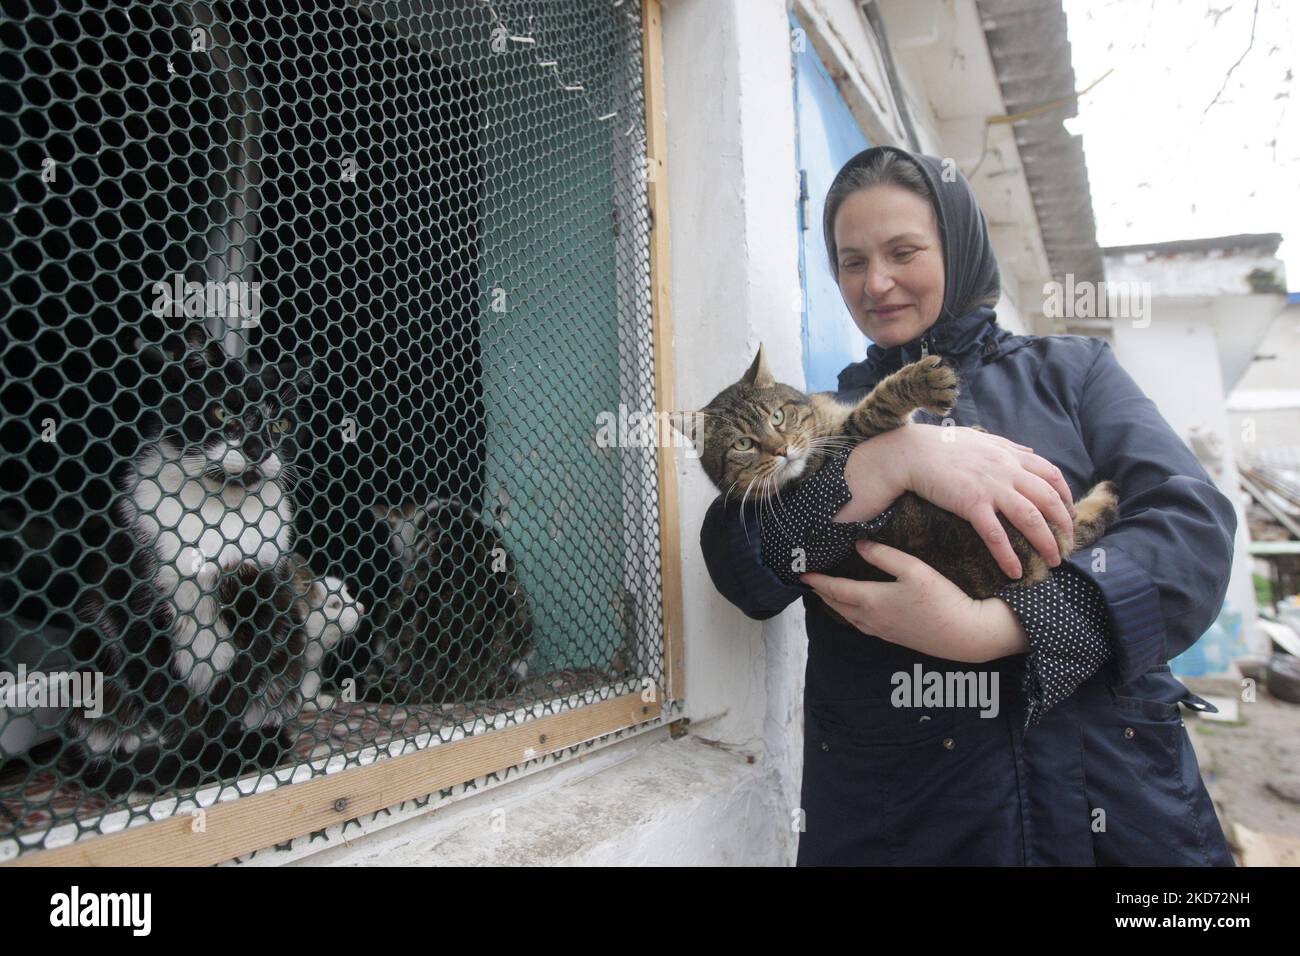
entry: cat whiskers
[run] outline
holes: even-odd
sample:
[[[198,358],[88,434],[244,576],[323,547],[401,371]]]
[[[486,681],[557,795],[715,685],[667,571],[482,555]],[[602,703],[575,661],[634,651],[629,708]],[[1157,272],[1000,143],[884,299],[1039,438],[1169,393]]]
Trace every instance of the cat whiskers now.
[[[809,455],[815,457],[822,463],[829,458],[837,456],[841,452],[847,452],[860,443],[860,440],[835,437],[812,438],[809,442]]]
[[[775,487],[776,468],[773,468],[766,473],[749,482],[741,499],[741,513],[751,490],[757,489],[755,496],[757,508],[755,513],[761,540],[763,523],[763,510],[765,506],[772,509],[771,498],[768,489],[769,482]],[[773,508],[773,516],[781,530],[785,529]],[[745,525],[747,544],[749,540],[748,531],[748,525]]]
[[[748,497],[750,490],[754,487],[754,482],[752,481],[746,485],[741,499],[740,510],[743,517],[745,503]],[[749,543],[748,524],[744,524],[747,544]],[[759,520],[760,536],[761,534],[761,515],[760,513]]]
[[[281,464],[280,480],[283,484],[286,491],[292,492],[298,488],[304,480],[312,476],[322,464],[318,463],[305,470],[298,462],[291,462]]]
[[[784,532],[786,532],[785,526],[780,523],[778,515],[785,507],[780,495],[780,484],[775,484],[773,490],[776,502],[773,506],[773,516],[777,519],[779,528]]]
[[[825,436],[809,439],[808,443],[810,450],[825,448],[848,448],[855,447],[862,440],[835,436]]]
[[[772,514],[773,519],[782,532],[789,533],[780,520],[777,508],[778,503],[783,510],[784,505],[780,498],[779,488],[780,486],[777,480],[778,469],[772,468],[762,479],[763,496],[762,500],[766,503]],[[761,511],[760,513],[760,533],[761,531]],[[770,492],[767,485],[771,485]]]

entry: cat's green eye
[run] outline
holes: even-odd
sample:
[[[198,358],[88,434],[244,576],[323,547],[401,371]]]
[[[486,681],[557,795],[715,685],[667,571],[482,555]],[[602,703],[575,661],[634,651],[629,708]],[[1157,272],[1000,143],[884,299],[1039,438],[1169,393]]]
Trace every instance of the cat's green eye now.
[[[733,449],[741,451],[746,451],[752,448],[754,443],[752,438],[747,437],[740,437],[733,444]]]
[[[286,419],[282,419],[270,426],[271,431],[276,434],[288,433],[291,424],[287,418]]]
[[[782,409],[778,408],[773,411],[771,418],[772,425],[781,425],[784,420],[784,413]]]
[[[215,418],[218,423],[224,423],[226,415],[224,408],[218,406],[215,408],[213,413]]]

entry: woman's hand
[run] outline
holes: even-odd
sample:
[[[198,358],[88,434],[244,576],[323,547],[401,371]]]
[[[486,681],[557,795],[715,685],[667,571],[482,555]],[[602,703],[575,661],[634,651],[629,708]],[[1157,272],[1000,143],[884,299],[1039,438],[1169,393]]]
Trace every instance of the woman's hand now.
[[[813,588],[825,603],[862,632],[940,659],[974,663],[983,663],[1030,650],[1027,636],[1015,613],[1000,599],[975,600],[938,572],[914,556],[882,544],[864,540],[857,543],[858,552],[868,562],[898,579],[893,582],[868,582],[811,573],[800,576],[802,581]]]
[[[1052,567],[1060,563],[1061,555],[1048,521],[1072,533],[1073,499],[1061,470],[1025,446],[993,434],[962,426],[911,423],[857,444],[848,459],[843,476],[855,497],[835,516],[837,521],[865,520],[878,514],[906,490],[968,521],[984,541],[1003,572],[1011,579],[1019,578],[1024,571],[997,516],[999,511],[1019,530]]]

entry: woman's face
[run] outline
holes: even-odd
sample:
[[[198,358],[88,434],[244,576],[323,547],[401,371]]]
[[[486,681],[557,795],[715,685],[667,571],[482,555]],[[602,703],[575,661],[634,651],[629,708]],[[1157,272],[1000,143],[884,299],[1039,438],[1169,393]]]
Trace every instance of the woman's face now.
[[[853,192],[840,206],[834,224],[841,294],[858,328],[875,343],[887,349],[911,341],[936,322],[941,311],[945,288],[943,252],[934,210],[926,200],[909,190],[893,184],[882,184]]]

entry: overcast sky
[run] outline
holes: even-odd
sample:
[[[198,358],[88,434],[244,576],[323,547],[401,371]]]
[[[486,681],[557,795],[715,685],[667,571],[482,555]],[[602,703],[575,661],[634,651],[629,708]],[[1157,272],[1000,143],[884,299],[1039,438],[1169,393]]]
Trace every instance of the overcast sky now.
[[[1282,233],[1279,255],[1286,262],[1288,290],[1300,290],[1300,105],[1300,4],[1294,0],[1259,0],[1252,46],[1253,0],[1064,0],[1078,91],[1113,67],[1115,71],[1079,102],[1079,116],[1066,122],[1069,131],[1083,135],[1099,244],[1105,246],[1249,233]],[[1222,90],[1225,76],[1245,53]]]

